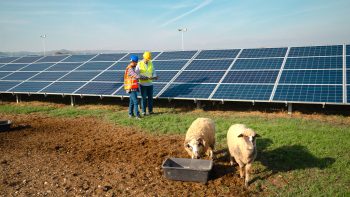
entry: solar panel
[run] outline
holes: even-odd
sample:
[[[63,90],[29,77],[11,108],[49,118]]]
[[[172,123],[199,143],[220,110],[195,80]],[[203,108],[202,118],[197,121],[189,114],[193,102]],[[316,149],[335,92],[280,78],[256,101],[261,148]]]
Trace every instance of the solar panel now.
[[[348,92],[347,90],[347,103],[350,103],[350,93],[349,89],[350,91],[350,87],[348,84],[347,88]]]
[[[20,70],[23,71],[42,71],[53,65],[55,63],[32,63],[34,64],[30,64],[22,69]]]
[[[85,84],[84,82],[55,82],[41,91],[39,92],[48,93],[59,93],[70,94],[77,90],[77,89]]]
[[[26,57],[23,57],[12,62],[15,63],[32,63],[36,61],[41,58],[43,57],[41,56],[30,56]]]
[[[240,55],[239,58],[260,58],[265,57],[263,58],[272,57],[284,57],[287,51],[287,48],[262,48],[258,49],[243,49],[243,50]]]
[[[227,70],[233,61],[234,60],[193,60],[186,68],[185,70]]]
[[[350,56],[346,56],[346,68],[349,69],[350,69]]]
[[[48,69],[48,71],[70,71],[76,68],[82,64],[80,63],[58,63]]]
[[[287,101],[310,102],[323,102],[338,103],[342,103],[343,99],[342,97],[343,93],[343,90],[342,85],[278,85],[273,100],[278,101]]]
[[[191,59],[197,51],[175,51],[171,52],[164,52],[157,57],[156,60],[166,60],[183,59]]]
[[[0,81],[0,91],[4,91],[4,92],[19,84],[21,82],[9,81]]]
[[[55,81],[64,75],[68,73],[69,72],[42,72],[40,73],[34,77],[29,80],[31,81]]]
[[[25,93],[30,92],[37,92],[44,88],[45,87],[51,83],[49,82],[23,82],[14,88],[8,91],[11,92],[21,92]]]
[[[4,66],[6,64],[0,64],[0,67]]]
[[[111,95],[119,88],[124,84],[122,83],[109,83],[95,82],[91,82],[87,84],[82,88],[75,93],[77,94],[81,94],[98,95]]]
[[[171,84],[160,96],[160,97],[167,98],[192,98],[207,99],[210,95],[211,93],[214,89],[216,85],[214,84]]]
[[[13,72],[2,72],[1,70],[0,75],[0,79],[10,74],[11,73]]]
[[[31,77],[38,73],[39,72],[15,72],[6,77],[1,80],[26,80]]]
[[[92,61],[117,61],[119,60],[127,54],[125,53],[120,53],[116,54],[100,54],[91,60]]]
[[[130,53],[130,54],[120,60],[121,61],[125,61],[129,62],[130,61],[130,57],[131,55],[135,55],[138,56],[139,60],[143,59],[143,53]],[[152,56],[152,58],[156,57],[159,53],[160,52],[151,52]]]
[[[189,60],[174,60],[170,61],[154,61],[152,62],[154,66],[157,71],[160,70],[181,70],[183,67],[188,61]]]
[[[101,81],[118,82],[123,82],[124,80],[124,71],[106,71],[104,72],[94,79],[93,81]]]
[[[350,84],[350,69],[348,70],[346,70],[347,84]],[[350,89],[347,90],[350,92]]]
[[[9,63],[19,58],[20,57],[4,57],[0,58],[0,63]]]
[[[343,65],[343,61],[342,57],[309,57],[305,58],[288,58],[284,67],[284,69],[342,69]]]
[[[15,71],[19,70],[24,67],[28,65],[29,64],[7,64],[0,68],[0,71]]]
[[[128,62],[122,62],[120,61],[118,62],[108,69],[109,70],[117,70],[124,71],[128,65],[130,63]]]
[[[346,48],[346,55],[349,55],[350,57],[350,45],[347,45]]]
[[[175,82],[195,83],[218,83],[222,77],[224,75],[225,71],[184,71],[176,78]]]
[[[332,46],[319,46],[301,47],[291,47],[290,51],[288,56],[291,57],[311,56],[333,56],[342,55],[343,53],[343,46],[341,45],[334,45]]]
[[[215,99],[239,100],[265,100],[265,101],[269,100],[271,94],[274,86],[272,85],[259,85],[239,84],[220,84],[219,88],[217,90],[213,96],[212,98]]]
[[[230,69],[233,70],[252,69],[280,69],[283,62],[283,58],[271,58],[269,59],[237,59],[232,68]]]
[[[61,55],[57,56],[47,56],[42,59],[41,59],[36,62],[58,62],[69,56],[70,55]]]
[[[276,79],[278,75],[279,71],[269,71],[264,70],[260,71],[229,71],[222,83],[275,83]]]
[[[282,73],[279,83],[282,84],[342,84],[343,76],[343,74],[342,70],[284,70]]]
[[[79,67],[77,70],[104,70],[106,69],[114,63],[115,62],[89,62]]]
[[[87,71],[82,71],[78,72],[72,72],[68,74],[58,81],[88,81],[95,77],[95,76],[100,73],[99,72]]]
[[[87,61],[95,56],[95,54],[93,55],[73,55],[62,61],[63,62],[83,62]]]
[[[197,59],[212,59],[229,58],[235,58],[238,54],[240,50],[238,49],[228,49],[226,50],[204,50],[200,52],[196,58]]]
[[[166,84],[164,83],[153,83],[153,96],[155,96],[164,88]],[[127,94],[126,91],[123,89],[125,88],[122,88],[116,92],[115,95],[120,96],[129,96],[128,92]],[[138,92],[138,96],[141,96],[141,94],[142,93]]]
[[[157,71],[158,78],[159,79],[154,81],[161,82],[168,82],[179,72],[177,71]]]

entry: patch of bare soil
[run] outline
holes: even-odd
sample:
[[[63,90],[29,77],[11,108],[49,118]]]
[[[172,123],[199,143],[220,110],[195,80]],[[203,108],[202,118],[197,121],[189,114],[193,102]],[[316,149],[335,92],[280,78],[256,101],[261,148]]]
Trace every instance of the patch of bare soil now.
[[[164,178],[161,164],[168,157],[188,157],[183,148],[183,136],[177,135],[163,135],[159,136],[142,133],[131,128],[117,126],[90,118],[78,118],[72,119],[47,117],[43,115],[14,115],[0,114],[1,118],[14,120],[13,130],[0,133],[0,195],[7,196],[31,196],[35,195],[62,196],[175,196],[244,196],[259,195],[252,190],[243,188],[243,180],[238,178],[238,171],[233,167],[228,166],[228,161],[217,162],[212,172],[210,181],[206,184],[176,181],[171,181]]]

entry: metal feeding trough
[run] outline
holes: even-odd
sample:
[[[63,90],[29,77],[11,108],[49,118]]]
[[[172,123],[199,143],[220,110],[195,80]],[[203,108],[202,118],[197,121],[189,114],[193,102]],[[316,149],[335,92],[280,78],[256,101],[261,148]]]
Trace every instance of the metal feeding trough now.
[[[211,170],[213,166],[213,161],[211,160],[194,159],[178,158],[168,158],[163,162],[162,167],[164,171],[164,174],[166,178],[171,180],[188,181],[207,183],[209,177],[209,173]]]
[[[12,122],[9,120],[0,120],[0,132],[9,130],[11,126]]]

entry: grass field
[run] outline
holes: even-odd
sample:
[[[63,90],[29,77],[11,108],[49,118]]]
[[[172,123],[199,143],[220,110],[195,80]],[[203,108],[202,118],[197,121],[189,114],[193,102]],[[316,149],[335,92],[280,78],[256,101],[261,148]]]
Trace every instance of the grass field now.
[[[33,105],[24,103],[19,105],[13,104],[0,104],[0,113],[25,114],[40,113],[52,116],[70,117],[87,116],[92,116],[124,126],[132,126],[145,132],[160,134],[184,134],[192,121],[199,117],[208,117],[214,119],[217,127],[217,149],[223,149],[226,145],[226,132],[231,124],[243,123],[256,130],[262,137],[257,140],[258,152],[258,157],[253,166],[252,190],[260,191],[262,187],[265,194],[276,196],[350,196],[350,117],[336,116],[328,117],[324,115],[314,116],[301,115],[290,117],[286,115],[242,112],[226,112],[180,109],[182,108],[156,108],[158,113],[138,121],[128,118],[126,108],[122,106],[105,107],[101,106],[82,106],[74,107],[66,106],[60,107],[53,105]]]

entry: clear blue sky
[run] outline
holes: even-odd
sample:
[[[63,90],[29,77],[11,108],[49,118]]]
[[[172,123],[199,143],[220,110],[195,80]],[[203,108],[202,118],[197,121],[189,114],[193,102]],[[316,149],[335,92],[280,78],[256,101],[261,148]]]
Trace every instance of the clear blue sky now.
[[[247,48],[252,47],[294,46],[305,45],[332,44],[350,43],[350,0],[206,0],[137,0],[131,1],[125,0],[0,0],[0,51],[43,51],[40,35],[47,34],[46,40],[47,50],[65,49],[72,50],[174,50],[181,49],[181,35],[177,28],[186,26],[189,30],[185,34],[185,49]]]

